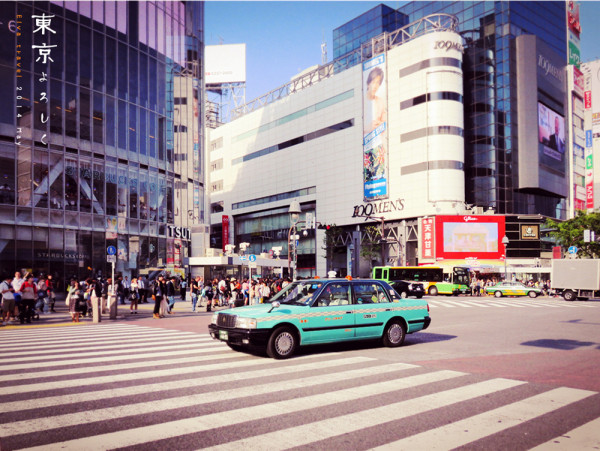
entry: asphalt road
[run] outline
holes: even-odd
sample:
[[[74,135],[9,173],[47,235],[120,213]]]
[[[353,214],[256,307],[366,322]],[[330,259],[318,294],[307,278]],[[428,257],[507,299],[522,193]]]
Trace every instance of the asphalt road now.
[[[321,449],[325,450],[402,449],[454,449],[501,450],[549,449],[580,450],[600,448],[600,300],[568,302],[554,298],[510,298],[428,297],[433,322],[428,330],[408,336],[403,348],[387,349],[372,341],[302,348],[295,359],[280,362],[258,355],[235,352],[206,335],[211,313],[190,313],[190,303],[177,303],[176,314],[162,320],[151,319],[150,305],[143,305],[137,316],[120,307],[119,319],[93,324],[88,320],[78,324],[62,323],[60,314],[29,325],[0,328],[3,357],[0,361],[0,450],[25,449],[140,449]]]

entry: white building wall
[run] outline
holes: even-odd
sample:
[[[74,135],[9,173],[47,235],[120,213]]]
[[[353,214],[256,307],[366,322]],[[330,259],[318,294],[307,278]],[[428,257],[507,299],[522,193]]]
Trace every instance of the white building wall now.
[[[210,203],[224,201],[224,212],[211,215],[211,224],[221,223],[221,215],[236,215],[288,206],[292,199],[288,199],[232,210],[232,203],[239,202],[311,187],[316,187],[316,193],[296,199],[300,202],[316,201],[316,220],[322,223],[342,225],[364,224],[364,218],[352,218],[354,206],[363,204],[363,174],[362,119],[363,75],[361,64],[315,84],[209,132],[207,144],[209,163],[223,157],[223,169],[209,173],[209,190],[215,182],[222,180],[224,189],[210,194]],[[463,104],[453,100],[435,100],[401,110],[401,102],[429,92],[452,92],[462,95],[462,73],[459,67],[437,66],[420,70],[400,78],[401,69],[434,58],[453,58],[462,61],[460,35],[449,32],[439,32],[425,35],[389,51],[387,55],[389,201],[403,200],[404,209],[376,214],[390,220],[413,218],[425,215],[456,212],[455,202],[464,202],[464,140],[461,134],[434,134],[403,142],[403,135],[437,126],[463,128]],[[236,164],[231,164],[235,159],[347,120],[354,120],[353,126],[294,146]],[[274,121],[349,91],[353,93],[347,99],[316,111],[311,111],[280,125],[270,126]],[[325,263],[321,256],[322,231],[317,236],[317,272],[324,275]],[[437,41],[449,41],[459,44],[452,48],[436,48]],[[222,139],[223,146],[213,151],[211,144]],[[449,160],[456,168],[447,168]],[[233,237],[233,220],[229,235]],[[426,171],[429,162],[432,169]]]

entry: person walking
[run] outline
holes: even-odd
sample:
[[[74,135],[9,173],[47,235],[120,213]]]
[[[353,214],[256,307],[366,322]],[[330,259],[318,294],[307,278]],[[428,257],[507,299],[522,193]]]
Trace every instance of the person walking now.
[[[50,308],[48,293],[48,287],[46,283],[46,279],[41,275],[36,285],[37,291],[37,302],[36,307],[39,311],[39,313],[49,313],[49,306]]]
[[[214,295],[214,290],[211,282],[209,280],[206,285],[204,287],[202,291],[203,295],[207,299],[206,304],[206,311],[209,312],[212,310],[212,307]]]
[[[180,296],[182,301],[186,301],[186,296],[187,282],[185,278],[182,278],[180,282],[179,289],[180,287]]]
[[[195,312],[198,299],[198,294],[199,288],[195,279],[193,277],[190,281],[190,287],[189,289],[191,297],[192,305],[192,312]]]
[[[25,277],[20,290],[22,294],[21,304],[22,308],[20,315],[20,321],[22,325],[25,322],[30,323],[35,313],[36,286],[33,281],[33,275],[28,273]]]
[[[123,282],[123,279],[120,275],[117,279],[117,287],[116,285],[117,291],[117,298],[119,303],[123,305],[125,304],[125,290]]]
[[[7,325],[12,317],[14,317],[15,308],[14,289],[11,284],[12,277],[7,273],[2,277],[2,281],[0,284],[0,292],[2,296],[2,318],[0,318],[1,325]]]
[[[136,314],[138,313],[139,287],[139,283],[137,278],[132,278],[130,286],[130,292],[129,296],[130,302],[130,314]]]
[[[163,298],[166,294],[166,287],[164,283],[164,279],[163,276],[159,276],[155,282],[152,288],[152,298],[154,301],[153,319],[160,319],[160,308]]]
[[[175,283],[176,279],[175,277],[171,277],[167,282],[166,287],[168,304],[167,313],[170,314],[174,314],[173,310],[175,303],[175,296],[176,292]]]
[[[46,284],[48,288],[48,297],[49,301],[50,313],[56,313],[55,306],[55,299],[56,299],[54,282],[53,280],[53,276],[49,273],[46,280]]]
[[[140,276],[137,281],[138,285],[139,303],[147,303],[147,296],[148,292],[147,288],[148,288],[146,279],[144,276]]]
[[[83,297],[83,293],[80,286],[79,281],[73,280],[69,288],[69,292],[67,296],[68,302],[68,308],[72,318],[72,322],[79,322],[80,312],[80,305],[84,302]]]

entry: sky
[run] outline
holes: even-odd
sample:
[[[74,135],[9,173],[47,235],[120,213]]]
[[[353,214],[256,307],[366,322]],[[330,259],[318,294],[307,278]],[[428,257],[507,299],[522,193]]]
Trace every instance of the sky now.
[[[269,92],[287,83],[292,77],[308,67],[321,63],[321,45],[324,39],[327,44],[328,57],[327,61],[331,61],[333,54],[333,30],[377,5],[383,3],[395,9],[407,3],[404,1],[205,1],[205,40],[207,45],[232,44],[246,43],[246,101],[248,102]],[[600,59],[600,1],[581,1],[580,19],[582,31],[581,38],[581,52],[582,62]]]

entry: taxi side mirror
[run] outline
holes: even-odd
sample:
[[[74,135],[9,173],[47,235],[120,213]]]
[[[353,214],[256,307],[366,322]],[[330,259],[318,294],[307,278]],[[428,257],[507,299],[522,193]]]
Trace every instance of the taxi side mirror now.
[[[275,301],[271,303],[272,306],[267,313],[269,313],[276,308],[280,307],[280,303],[279,301]]]

